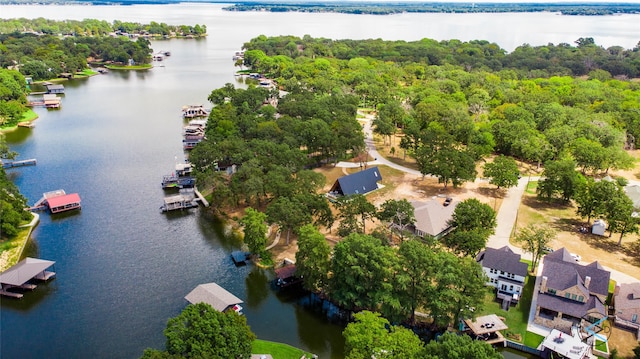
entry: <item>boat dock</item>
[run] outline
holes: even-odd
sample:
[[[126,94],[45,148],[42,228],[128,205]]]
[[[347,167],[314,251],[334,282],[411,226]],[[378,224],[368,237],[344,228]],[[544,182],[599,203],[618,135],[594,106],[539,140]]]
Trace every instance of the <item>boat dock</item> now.
[[[187,209],[199,206],[195,198],[194,189],[190,188],[191,189],[180,189],[179,194],[170,196],[164,198],[164,204],[159,208],[163,212],[167,212],[171,211]]]
[[[204,108],[203,105],[187,105],[182,107],[182,114],[183,118],[189,118],[208,117],[210,111]]]
[[[34,128],[35,126],[36,125],[30,122],[21,122],[16,126],[26,128]]]
[[[29,208],[30,211],[44,210],[48,208],[52,214],[77,209],[81,209],[81,201],[80,196],[76,193],[68,194],[63,190],[62,189],[44,193],[42,198],[35,203],[33,207]]]
[[[205,198],[198,190],[198,189],[194,187],[194,194],[196,195],[197,199],[197,201],[200,201],[203,205],[205,207],[209,207],[210,204],[209,203]]]
[[[37,163],[36,159],[26,159],[28,160],[12,161],[7,162],[3,161],[0,161],[1,165],[2,163],[2,168],[10,168],[28,166],[33,166]]]
[[[37,288],[36,284],[31,282],[36,280],[45,282],[55,277],[55,272],[46,270],[55,264],[55,261],[44,260],[35,258],[27,257],[1,274],[0,275],[0,295],[19,299],[24,296],[23,292],[26,290],[33,290]]]

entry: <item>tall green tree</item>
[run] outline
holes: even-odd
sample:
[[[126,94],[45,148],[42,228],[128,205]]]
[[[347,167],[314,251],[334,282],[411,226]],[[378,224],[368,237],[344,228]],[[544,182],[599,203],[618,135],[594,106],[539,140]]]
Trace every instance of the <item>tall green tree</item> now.
[[[515,237],[515,241],[522,244],[522,247],[524,251],[532,254],[532,272],[535,272],[540,259],[545,252],[545,248],[555,239],[556,235],[555,231],[548,227],[532,224],[528,226],[520,229]]]
[[[542,175],[543,179],[539,181],[537,189],[538,196],[543,199],[549,200],[559,196],[565,202],[570,201],[574,196],[577,190],[585,180],[583,176],[576,171],[576,163],[570,159],[562,159],[555,161],[550,161],[545,164],[545,168]]]
[[[436,340],[430,341],[425,348],[426,355],[422,358],[429,359],[456,358],[465,359],[503,359],[502,355],[496,351],[494,347],[487,343],[482,341],[471,339],[467,334],[459,335],[452,333],[446,333]]]
[[[244,238],[244,242],[248,247],[250,252],[254,254],[260,254],[264,252],[267,241],[266,232],[267,234],[267,225],[266,223],[267,215],[250,207],[245,210],[245,215],[240,222],[243,226]]]
[[[394,295],[398,300],[400,307],[395,309],[400,315],[402,320],[406,319],[407,313],[412,324],[415,320],[415,312],[417,308],[426,306],[429,300],[434,299],[435,287],[434,277],[439,267],[438,259],[440,258],[436,255],[435,249],[417,240],[409,240],[401,242],[398,252],[399,257],[398,268],[395,272],[393,289]]]
[[[345,340],[345,351],[347,359],[381,358],[396,359],[418,359],[423,357],[424,353],[424,344],[417,335],[410,330],[400,326],[391,325],[388,320],[380,316],[380,314],[368,311],[362,311],[354,315],[355,321],[348,324],[343,333]]]
[[[397,259],[392,248],[383,245],[380,240],[371,236],[356,233],[352,233],[343,240],[335,245],[331,264],[330,295],[339,305],[357,310],[361,309],[378,310],[382,304],[395,300],[391,295],[392,288],[391,275]]]
[[[500,155],[494,159],[494,161],[484,165],[484,176],[490,178],[490,183],[497,186],[498,189],[503,188],[508,188],[516,186],[518,183],[519,172],[517,164],[513,158]]]
[[[400,233],[401,239],[404,239],[404,231],[407,226],[414,224],[416,220],[413,205],[405,199],[399,200],[389,199],[382,204],[380,209],[376,214],[376,216],[379,220],[387,222],[396,227]]]
[[[368,201],[364,195],[360,194],[340,197],[335,203],[336,206],[339,212],[340,225],[338,231],[341,236],[346,236],[354,232],[361,233],[365,233],[366,229],[365,224],[367,220],[373,218],[376,213],[376,207]]]
[[[326,288],[328,281],[328,276],[330,268],[330,256],[331,250],[325,238],[316,228],[311,225],[306,225],[300,228],[300,232],[298,240],[298,250],[296,253],[296,274],[304,279],[304,288],[314,292]]]
[[[194,305],[189,305],[176,317],[169,319],[164,334],[166,338],[166,352],[168,356],[159,351],[150,349],[145,350],[143,358],[169,358],[173,357],[192,358],[221,358],[248,359],[251,355],[251,346],[256,337],[247,324],[245,317],[238,314],[234,311],[220,312],[214,309],[209,304],[199,303]]]
[[[293,230],[297,231],[301,226],[312,222],[311,214],[308,212],[305,204],[300,202],[296,197],[291,198],[285,197],[280,197],[268,205],[266,209],[267,220],[271,223],[277,223],[279,226],[287,231],[286,238],[286,244],[289,245],[291,231]]]

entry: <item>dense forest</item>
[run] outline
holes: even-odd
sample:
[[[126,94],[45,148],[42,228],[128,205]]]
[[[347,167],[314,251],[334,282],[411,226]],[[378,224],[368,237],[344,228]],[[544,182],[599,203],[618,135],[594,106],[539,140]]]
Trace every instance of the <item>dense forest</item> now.
[[[0,67],[19,70],[23,74],[37,81],[55,78],[64,73],[74,73],[87,69],[87,62],[125,64],[147,64],[151,62],[151,50],[148,38],[163,37],[197,37],[206,35],[206,25],[189,26],[185,25],[175,26],[153,22],[149,24],[115,21],[111,23],[102,20],[88,19],[80,21],[69,20],[57,21],[40,18],[30,20],[22,18],[0,20]]]
[[[137,35],[151,37],[186,37],[188,36],[197,37],[206,35],[206,25],[169,25],[165,23],[158,23],[153,21],[148,24],[135,23],[116,20],[111,23],[103,20],[89,19],[79,20],[64,20],[60,21],[41,18],[33,19],[20,18],[18,19],[0,19],[0,33],[6,34],[11,33],[28,33],[71,36],[91,36],[126,35]]]
[[[527,3],[495,3],[473,2],[461,3],[439,2],[398,2],[390,3],[370,1],[356,2],[342,1],[330,2],[308,1],[295,1],[280,3],[265,1],[241,1],[231,6],[225,7],[225,10],[234,11],[259,11],[282,12],[294,11],[299,12],[328,12],[354,14],[386,15],[401,13],[492,13],[519,12],[558,12],[564,15],[608,15],[624,13],[640,13],[640,5],[633,3],[537,3],[533,2]]]
[[[640,14],[640,4],[628,2],[584,2],[586,3],[564,1],[552,3],[538,3],[534,1],[525,3],[491,2],[454,2],[408,1],[388,2],[376,1],[317,1],[293,0],[284,2],[252,0],[235,1],[219,0],[204,0],[204,2],[215,3],[234,4],[223,9],[231,11],[259,11],[282,12],[292,11],[303,12],[332,12],[354,14],[363,14],[384,15],[408,12],[423,13],[487,13],[510,12],[558,12],[564,15],[608,15],[625,13]],[[0,0],[0,4],[81,4],[89,3],[97,5],[108,5],[119,4],[123,5],[144,4],[172,4],[180,2],[175,0],[46,0]]]

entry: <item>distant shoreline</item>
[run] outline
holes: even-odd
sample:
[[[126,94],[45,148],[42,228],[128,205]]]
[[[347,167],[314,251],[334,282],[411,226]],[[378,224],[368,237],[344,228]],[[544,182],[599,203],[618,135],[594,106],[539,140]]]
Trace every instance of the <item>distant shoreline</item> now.
[[[186,2],[201,3],[230,4],[222,10],[231,11],[299,12],[320,13],[337,13],[371,15],[387,15],[403,13],[486,13],[531,12],[555,12],[564,15],[593,16],[600,16],[624,14],[640,14],[640,3],[620,2],[571,2],[563,1],[544,3],[534,1],[530,2],[454,2],[408,1],[392,3],[380,1],[355,1],[351,0],[323,1],[312,1],[296,0],[280,2],[275,0],[259,1],[246,0],[242,1],[204,0],[193,0]],[[184,1],[177,0],[100,0],[88,1],[70,0],[0,0],[0,4],[23,5],[160,5],[178,4]]]

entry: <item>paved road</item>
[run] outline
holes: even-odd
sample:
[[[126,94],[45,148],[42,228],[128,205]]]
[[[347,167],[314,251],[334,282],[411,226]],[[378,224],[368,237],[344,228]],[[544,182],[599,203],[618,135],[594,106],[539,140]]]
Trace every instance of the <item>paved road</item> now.
[[[525,190],[529,181],[537,181],[540,177],[523,177],[518,181],[518,185],[509,189],[498,211],[496,219],[497,223],[496,232],[488,240],[487,247],[500,248],[504,246],[509,246],[514,253],[520,254],[526,259],[530,259],[530,254],[524,253],[520,247],[513,246],[509,243],[509,239],[516,223],[519,207]],[[371,126],[373,116],[367,116],[368,121],[364,124],[363,129],[365,136],[365,142],[368,153],[376,159],[367,163],[368,166],[375,165],[385,165],[390,167],[420,177],[424,176],[419,171],[399,165],[388,160],[379,154],[375,147]],[[611,272],[611,278],[618,283],[628,283],[640,281],[640,273],[635,276],[636,277],[605,267],[603,267]],[[336,167],[346,167],[351,168],[360,167],[359,163],[347,162],[339,162]]]

